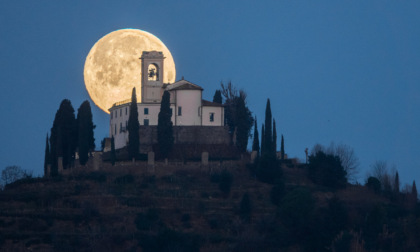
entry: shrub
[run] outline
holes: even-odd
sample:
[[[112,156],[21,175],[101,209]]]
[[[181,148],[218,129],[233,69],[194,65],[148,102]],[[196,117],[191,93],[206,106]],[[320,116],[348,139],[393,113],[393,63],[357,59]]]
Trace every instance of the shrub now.
[[[381,190],[381,182],[376,177],[372,177],[372,176],[368,178],[366,185],[369,189],[373,190],[375,193],[379,193]]]
[[[283,174],[282,170],[280,166],[280,162],[274,157],[266,156],[262,156],[256,165],[256,175],[259,180],[265,183],[273,184],[278,183],[278,181],[282,179]]]
[[[281,200],[283,196],[285,190],[284,186],[284,182],[281,182],[273,186],[270,192],[270,196],[271,202],[275,205],[280,205]]]
[[[329,187],[334,189],[341,188],[346,186],[347,180],[346,176],[347,174],[342,165],[339,157],[334,155],[326,154],[322,151],[318,151],[315,155],[311,155],[309,158],[308,175],[311,180],[315,183]]]
[[[147,213],[141,213],[137,214],[137,216],[135,220],[135,224],[138,230],[149,230],[155,227],[159,224],[159,214],[157,210],[158,209],[148,209]]]
[[[219,189],[226,195],[230,193],[231,188],[233,181],[233,176],[229,171],[225,170],[223,170],[220,175],[219,185]]]
[[[130,184],[134,182],[134,180],[135,180],[133,175],[129,174],[126,175],[118,177],[114,180],[114,183],[119,185]]]
[[[251,216],[252,207],[250,197],[248,193],[245,193],[242,198],[240,204],[240,212],[239,212],[242,218],[250,220],[250,214]]]
[[[107,178],[107,176],[105,172],[94,171],[86,175],[86,179],[89,180],[101,183],[104,182],[106,182]]]

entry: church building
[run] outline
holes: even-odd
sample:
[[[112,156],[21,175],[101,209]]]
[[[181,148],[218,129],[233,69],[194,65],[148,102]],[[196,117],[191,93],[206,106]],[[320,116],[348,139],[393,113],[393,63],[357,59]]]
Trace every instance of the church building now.
[[[172,113],[172,120],[173,126],[188,126],[215,127],[224,128],[224,108],[222,104],[207,101],[202,99],[203,88],[182,78],[174,83],[163,83],[164,69],[164,56],[162,52],[154,51],[143,51],[141,58],[142,73],[141,84],[141,102],[137,103],[138,113],[138,119],[141,126],[156,126],[158,123],[158,117],[162,97],[164,90],[169,91],[170,95],[170,105]],[[114,104],[109,110],[110,114],[110,130],[109,135],[114,137],[115,146],[116,150],[125,147],[128,142],[128,133],[127,128],[130,110],[131,100],[125,100]]]

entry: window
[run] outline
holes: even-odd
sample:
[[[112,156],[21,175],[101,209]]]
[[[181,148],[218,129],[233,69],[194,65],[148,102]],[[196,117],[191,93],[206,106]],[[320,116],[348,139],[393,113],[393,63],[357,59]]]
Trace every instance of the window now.
[[[172,117],[173,114],[173,110],[174,109],[170,108],[170,113]]]
[[[117,125],[115,123],[114,128],[114,135],[116,135],[117,131]]]
[[[178,116],[182,116],[182,107],[178,107]]]
[[[115,110],[115,118],[117,118],[118,112],[119,111]]]
[[[111,115],[111,119],[113,119],[113,112],[111,112],[110,115]]]
[[[122,122],[120,122],[120,133],[123,131]]]
[[[144,108],[144,115],[148,115],[149,113],[149,109],[148,108]]]
[[[125,113],[127,116],[128,111],[128,107],[125,107]]]
[[[210,113],[210,118],[209,116],[210,122],[214,122],[214,113]]]
[[[120,116],[122,116],[122,109],[120,109]]]
[[[149,119],[144,119],[144,126],[149,126]]]

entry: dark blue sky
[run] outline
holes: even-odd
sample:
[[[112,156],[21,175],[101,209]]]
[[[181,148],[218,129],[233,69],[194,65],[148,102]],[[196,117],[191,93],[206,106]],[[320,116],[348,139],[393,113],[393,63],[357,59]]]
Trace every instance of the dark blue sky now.
[[[420,73],[420,1],[259,1],[171,1],[0,1],[0,37],[1,129],[0,170],[9,165],[17,165],[38,175],[42,175],[45,138],[51,127],[55,114],[62,99],[69,98],[76,110],[85,99],[91,100],[84,86],[83,71],[85,58],[96,41],[109,32],[123,28],[138,28],[154,34],[164,42],[174,56],[178,80],[182,77],[204,87],[204,98],[211,99],[221,81],[231,82],[248,93],[248,105],[262,124],[267,97],[271,99],[273,115],[277,122],[279,134],[284,134],[286,150],[289,156],[304,159],[304,149],[318,143],[327,145],[332,141],[352,146],[361,162],[360,182],[364,181],[366,173],[377,159],[397,168],[403,183],[420,182]],[[108,135],[108,115],[92,104],[97,144]]]

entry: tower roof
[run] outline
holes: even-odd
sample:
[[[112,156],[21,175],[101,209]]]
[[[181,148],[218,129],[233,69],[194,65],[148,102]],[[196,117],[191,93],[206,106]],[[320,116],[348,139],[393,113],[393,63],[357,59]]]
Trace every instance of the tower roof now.
[[[182,79],[170,85],[168,85],[166,86],[166,90],[170,91],[171,90],[203,90],[203,88],[186,80],[184,80]]]

